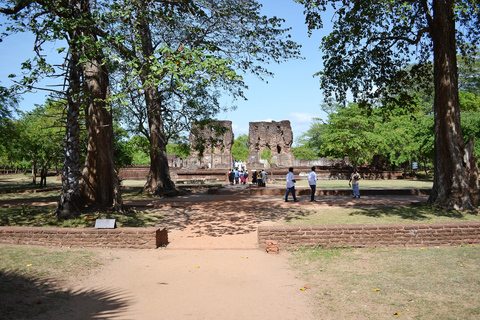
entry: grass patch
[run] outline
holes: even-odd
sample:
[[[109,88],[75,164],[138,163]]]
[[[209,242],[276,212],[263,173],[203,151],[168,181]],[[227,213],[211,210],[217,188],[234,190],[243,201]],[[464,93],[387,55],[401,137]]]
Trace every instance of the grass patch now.
[[[350,209],[335,207],[327,207],[316,210],[302,211],[301,214],[294,212],[290,212],[286,217],[278,222],[289,225],[318,225],[341,224],[384,224],[407,223],[424,223],[445,222],[468,221],[480,221],[480,215],[476,212],[463,212],[452,210],[440,210],[428,204],[417,206],[380,207],[363,209]]]
[[[6,273],[12,273],[25,276],[46,277],[53,277],[63,279],[73,276],[84,275],[88,274],[89,270],[99,267],[101,264],[96,253],[92,251],[64,249],[65,250],[42,248],[32,248],[20,246],[0,246],[0,271]]]
[[[157,221],[164,217],[164,214],[159,212],[137,211],[128,211],[122,214],[118,214],[99,212],[83,214],[76,219],[58,220],[54,215],[55,206],[49,206],[39,207],[24,205],[20,207],[4,208],[0,208],[0,225],[5,226],[56,227],[78,227],[76,228],[94,227],[96,219],[116,219],[116,227],[146,227],[155,226]]]
[[[62,286],[74,277],[87,275],[90,271],[102,265],[105,260],[95,252],[83,250],[30,248],[21,246],[0,246],[0,307],[1,312],[0,319],[53,319],[58,317],[50,316],[50,312],[66,313],[58,310],[69,310],[69,304],[81,301],[92,307],[96,301],[102,301],[102,306],[112,305],[111,310],[118,308],[118,302],[122,303],[119,298],[114,301],[109,301],[110,294],[104,290],[78,291],[71,291]],[[85,316],[90,319],[98,317]]]
[[[317,312],[323,319],[386,319],[400,313],[410,319],[478,319],[480,315],[480,299],[478,295],[480,291],[480,281],[477,276],[480,271],[480,248],[472,246],[455,247],[394,249],[303,249],[293,253],[292,266],[303,273],[302,276],[307,280],[315,294]]]
[[[49,191],[30,193],[32,192],[26,192],[6,193],[0,194],[0,203],[13,202],[21,203],[24,202],[57,202],[60,198],[60,190],[53,191]]]
[[[0,175],[0,192],[14,189],[17,190],[26,190],[41,189],[38,184],[34,185],[33,182],[33,176],[30,174],[10,174],[6,175]],[[59,187],[62,185],[61,180],[57,180],[57,176],[48,176],[47,179],[47,187]],[[41,180],[37,177],[37,183]]]

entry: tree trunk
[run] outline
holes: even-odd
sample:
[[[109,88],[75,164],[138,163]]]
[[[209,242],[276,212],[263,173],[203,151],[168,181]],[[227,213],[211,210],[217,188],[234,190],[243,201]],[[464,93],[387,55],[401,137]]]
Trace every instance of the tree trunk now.
[[[473,143],[469,143],[469,148],[465,147],[460,121],[460,113],[458,91],[458,79],[456,57],[455,27],[453,7],[455,0],[433,0],[433,7],[434,17],[431,29],[434,51],[434,73],[435,95],[434,111],[435,117],[435,135],[434,182],[429,201],[439,208],[461,210],[475,210],[478,194],[478,169],[476,156],[473,155]]]
[[[114,161],[114,149],[113,122],[111,112],[107,110],[109,94],[109,83],[108,72],[105,66],[101,64],[101,59],[91,59],[85,64],[84,75],[85,89],[88,94],[86,112],[86,121],[88,144],[84,170],[82,175],[81,192],[82,198],[86,199],[87,203],[104,208],[113,206],[115,211],[122,211],[122,203],[118,176],[115,170]]]
[[[141,76],[141,80],[143,84],[150,132],[150,155],[151,163],[147,181],[143,189],[143,193],[154,193],[154,195],[161,195],[167,193],[175,193],[175,187],[170,175],[166,150],[167,141],[164,129],[163,119],[161,111],[161,97],[156,86],[150,81],[148,81],[149,67],[150,62],[148,58],[154,55],[151,32],[148,19],[145,15],[147,5],[142,0],[137,10],[138,20],[137,28],[140,33],[142,45],[142,53],[145,60]]]
[[[62,179],[63,188],[61,197],[56,212],[57,216],[63,218],[70,218],[78,215],[80,205],[92,205],[104,208],[111,206],[117,211],[121,211],[122,207],[121,196],[119,190],[119,181],[114,167],[113,148],[113,130],[111,113],[107,109],[109,90],[108,72],[105,66],[101,66],[101,60],[93,48],[87,47],[80,37],[90,37],[93,43],[97,39],[87,25],[82,24],[69,33],[69,44],[72,57],[69,66],[69,89],[67,93],[68,100],[64,172]],[[80,181],[79,164],[79,131],[78,116],[83,97],[86,108],[86,122],[88,143],[86,160],[82,178]],[[75,19],[86,18],[90,15],[90,5],[89,0],[73,0],[68,4],[71,11],[69,18]],[[85,64],[80,64],[80,54],[86,55],[90,60]]]
[[[149,123],[150,133],[150,155],[151,163],[146,185],[144,187],[143,193],[152,193],[155,195],[160,195],[171,192],[174,192],[175,187],[170,175],[166,150],[166,145],[167,143],[163,125],[163,119],[161,113],[158,92],[155,87],[145,87],[145,92]]]
[[[66,94],[67,98],[67,104],[65,124],[65,130],[64,153],[62,179],[62,192],[54,214],[61,219],[67,219],[77,217],[80,212],[79,208],[80,204],[80,190],[79,186],[80,180],[80,167],[79,169],[80,157],[79,136],[80,130],[79,121],[81,77],[81,67],[79,64],[79,58],[77,52],[72,52],[69,63],[69,87]],[[73,51],[73,48],[69,48]]]
[[[37,164],[35,160],[34,159],[32,166],[32,180],[33,178],[32,183],[34,185],[36,185],[36,178],[37,168]]]

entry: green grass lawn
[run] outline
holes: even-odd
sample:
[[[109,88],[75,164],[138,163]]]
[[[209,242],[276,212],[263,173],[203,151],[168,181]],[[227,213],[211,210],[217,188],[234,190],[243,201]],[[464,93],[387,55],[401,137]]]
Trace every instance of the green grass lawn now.
[[[33,179],[31,174],[10,174],[6,175],[0,175],[0,193],[11,190],[25,190],[42,189],[37,185],[40,181],[40,177],[37,177],[37,184],[33,185]],[[61,181],[57,179],[57,176],[48,176],[47,179],[47,187],[61,187]]]
[[[410,223],[430,223],[447,222],[470,221],[480,221],[480,214],[477,212],[462,212],[451,210],[439,210],[427,204],[419,206],[378,207],[358,209],[335,207],[324,207],[314,210],[305,210],[288,212],[284,218],[277,222],[288,225],[320,225],[343,224],[387,224]]]
[[[458,247],[359,249],[303,249],[293,253],[292,266],[311,287],[316,303],[316,311],[320,319],[423,319],[427,320],[448,319],[480,319],[480,281],[478,277],[480,270],[480,248],[471,245]]]

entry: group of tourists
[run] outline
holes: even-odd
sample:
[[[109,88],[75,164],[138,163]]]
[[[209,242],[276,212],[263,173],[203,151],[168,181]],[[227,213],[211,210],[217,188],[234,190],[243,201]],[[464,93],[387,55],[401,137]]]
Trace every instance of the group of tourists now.
[[[233,164],[233,169],[235,169],[239,171],[246,171],[247,167],[246,169],[246,164],[242,163],[244,162],[240,160],[238,161],[234,159]]]
[[[232,170],[228,172],[228,176],[229,182],[231,185],[242,184],[248,184],[249,173],[247,169],[242,170],[238,170],[240,169],[234,167]],[[262,170],[258,172],[255,170],[253,170],[252,175],[252,183],[258,185],[258,187],[266,187],[266,182],[267,174],[262,168]]]
[[[231,185],[248,184],[249,173],[243,163],[234,161],[234,166],[230,172],[228,172],[228,178]],[[289,202],[288,197],[291,192],[293,199],[294,202],[299,202],[296,196],[295,187],[296,180],[293,172],[295,168],[290,167],[286,176],[287,188],[285,196],[285,202]],[[357,168],[354,168],[349,180],[349,184],[352,188],[353,194],[353,198],[360,198],[359,187],[360,174],[358,172]],[[316,202],[315,198],[317,178],[316,167],[313,166],[307,177],[308,182],[311,190],[310,202]],[[255,170],[252,171],[252,183],[258,185],[258,187],[265,187],[266,185],[267,174],[263,168],[259,173]]]
[[[228,174],[229,181],[231,185],[238,184],[247,184],[248,182],[249,173],[246,169],[244,170],[239,171],[237,168],[233,168]]]
[[[299,202],[296,196],[295,191],[295,186],[296,180],[293,172],[294,168],[290,167],[288,172],[286,176],[287,188],[285,198],[285,202],[289,202],[288,197],[291,192],[293,199],[294,202]],[[358,172],[357,168],[354,168],[349,180],[349,186],[352,186],[353,198],[360,198],[359,187],[360,174]],[[311,193],[310,202],[316,202],[315,198],[316,188],[316,181],[318,180],[317,176],[315,172],[316,167],[313,166],[307,177],[308,182],[311,189]]]
[[[263,168],[261,171],[257,173],[255,169],[253,172],[252,177],[252,183],[258,185],[258,187],[265,187],[266,185],[267,173],[266,173]]]

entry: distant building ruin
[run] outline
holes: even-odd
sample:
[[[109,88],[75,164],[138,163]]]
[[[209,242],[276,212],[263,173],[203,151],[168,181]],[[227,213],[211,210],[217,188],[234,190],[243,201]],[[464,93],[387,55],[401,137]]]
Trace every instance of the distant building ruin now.
[[[233,161],[231,151],[234,141],[234,135],[232,129],[232,121],[221,121],[219,120],[204,124],[196,124],[192,126],[191,132],[189,137],[191,153],[185,161],[184,166],[190,169],[196,169],[200,168],[205,169],[213,168],[222,169],[226,169],[230,168]]]
[[[295,159],[291,149],[293,142],[293,133],[291,127],[290,121],[286,120],[278,122],[274,121],[268,122],[249,122],[249,144],[250,154],[247,159],[247,166],[250,168],[260,168],[267,167],[271,165],[282,166],[293,166]],[[270,150],[270,155],[271,159],[262,159],[262,153],[266,150]]]

